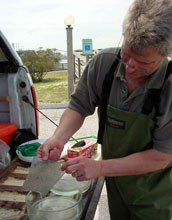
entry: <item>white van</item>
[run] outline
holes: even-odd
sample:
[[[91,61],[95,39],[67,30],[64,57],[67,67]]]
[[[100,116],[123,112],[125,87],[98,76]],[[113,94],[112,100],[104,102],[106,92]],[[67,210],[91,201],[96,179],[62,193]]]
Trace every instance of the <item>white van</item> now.
[[[38,137],[39,133],[38,122],[38,112],[31,106],[33,105],[37,108],[37,102],[32,80],[28,70],[23,64],[19,56],[16,52],[12,47],[1,31],[0,32],[0,140],[3,129],[4,123],[11,124],[15,125],[17,130],[24,130],[27,134],[27,132],[33,134],[33,136]],[[23,142],[28,140],[27,137],[25,141],[23,138]],[[27,103],[28,99],[31,104]],[[8,143],[9,145],[10,139]]]

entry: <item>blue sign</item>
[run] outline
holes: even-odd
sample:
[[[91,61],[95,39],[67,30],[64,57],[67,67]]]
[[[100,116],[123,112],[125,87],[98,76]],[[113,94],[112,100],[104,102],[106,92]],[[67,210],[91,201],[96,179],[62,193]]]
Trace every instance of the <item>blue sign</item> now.
[[[83,38],[82,43],[83,54],[87,55],[92,54],[92,39],[84,39]]]
[[[85,51],[90,51],[90,45],[85,45]]]

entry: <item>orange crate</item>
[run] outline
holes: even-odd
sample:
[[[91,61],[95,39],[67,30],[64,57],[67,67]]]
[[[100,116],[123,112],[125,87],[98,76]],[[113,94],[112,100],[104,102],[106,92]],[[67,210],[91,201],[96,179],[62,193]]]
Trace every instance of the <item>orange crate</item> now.
[[[7,143],[9,145],[14,135],[17,130],[17,126],[16,128],[15,124],[9,123],[0,123],[0,139]]]

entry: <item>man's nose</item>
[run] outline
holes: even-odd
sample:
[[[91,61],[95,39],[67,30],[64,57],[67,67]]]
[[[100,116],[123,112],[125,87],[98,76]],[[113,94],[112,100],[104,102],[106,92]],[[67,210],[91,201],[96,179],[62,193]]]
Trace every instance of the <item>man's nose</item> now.
[[[136,69],[134,63],[135,63],[133,59],[131,57],[126,64],[126,68],[125,66],[126,72],[131,73],[135,71]]]
[[[135,68],[136,64],[135,60],[132,58],[130,58],[127,63],[127,65],[131,67],[131,68]]]

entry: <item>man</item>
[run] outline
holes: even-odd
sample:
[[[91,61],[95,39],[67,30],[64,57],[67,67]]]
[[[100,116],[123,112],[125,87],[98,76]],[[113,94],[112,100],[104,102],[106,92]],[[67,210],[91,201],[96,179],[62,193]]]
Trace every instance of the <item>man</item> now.
[[[94,57],[87,66],[77,87],[75,92],[72,96],[68,107],[65,111],[60,121],[60,126],[56,130],[53,136],[46,141],[38,151],[37,155],[42,158],[55,160],[59,159],[61,153],[64,145],[69,139],[81,126],[86,116],[94,113],[96,105],[98,106],[99,124],[98,142],[102,144],[102,161],[96,161],[82,157],[67,160],[62,169],[76,177],[77,181],[82,181],[102,176],[106,176],[106,182],[110,215],[112,220],[172,220],[172,214],[172,127],[172,66],[167,57],[172,51],[172,0],[135,0],[129,9],[123,24],[123,34],[124,38],[121,50],[117,48],[106,49]]]

